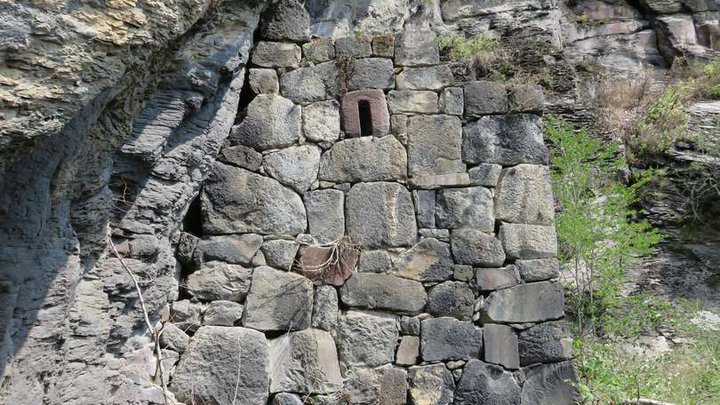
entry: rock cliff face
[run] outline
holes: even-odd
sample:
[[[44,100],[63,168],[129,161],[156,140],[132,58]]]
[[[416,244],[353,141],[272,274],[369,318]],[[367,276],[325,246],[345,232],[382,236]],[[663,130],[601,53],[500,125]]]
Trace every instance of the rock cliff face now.
[[[433,47],[435,35],[458,31],[470,35],[490,30],[514,41],[538,41],[560,48],[552,57],[528,58],[529,63],[557,66],[591,60],[616,69],[638,72],[646,63],[662,68],[677,54],[706,54],[720,47],[718,1],[448,1],[440,3],[417,0],[338,2],[324,0],[264,2],[194,0],[81,2],[20,0],[0,3],[0,356],[0,402],[16,404],[165,403],[153,346],[129,270],[137,277],[151,324],[162,329],[164,376],[178,400],[202,403],[300,403],[295,393],[312,394],[328,404],[347,394],[361,403],[403,403],[409,395],[416,403],[535,403],[544,396],[555,404],[574,395],[562,381],[573,376],[563,335],[561,295],[555,282],[554,239],[547,195],[546,157],[538,127],[542,103],[492,83],[454,77]],[[544,108],[582,115],[571,69],[565,88],[549,95]],[[291,271],[297,260],[317,279],[317,266],[330,260],[334,264],[315,281]],[[346,234],[363,247],[362,253],[330,244]],[[340,104],[356,90],[367,93]]]

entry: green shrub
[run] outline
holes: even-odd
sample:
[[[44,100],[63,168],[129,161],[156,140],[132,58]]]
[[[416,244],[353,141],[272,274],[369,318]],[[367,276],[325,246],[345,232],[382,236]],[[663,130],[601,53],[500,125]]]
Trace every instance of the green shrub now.
[[[638,262],[639,258],[650,253],[661,237],[646,220],[638,219],[638,212],[633,208],[639,199],[638,190],[650,180],[651,175],[649,171],[636,178],[633,184],[627,185],[616,180],[617,174],[627,166],[619,153],[617,145],[605,145],[601,141],[591,138],[585,130],[577,131],[566,122],[551,118],[545,128],[546,135],[553,145],[551,160],[553,168],[552,180],[554,193],[562,208],[556,220],[561,260],[574,276],[567,295],[568,309],[575,319],[580,332],[606,333],[609,322],[623,306],[623,300],[620,294],[628,269]]]
[[[688,118],[684,107],[691,94],[691,89],[686,85],[681,84],[667,87],[659,97],[657,101],[651,104],[636,123],[634,136],[629,137],[627,141],[634,155],[639,157],[656,155],[668,151],[677,141],[688,139]]]
[[[460,35],[452,35],[440,36],[437,41],[440,52],[446,52],[451,60],[456,61],[471,61],[474,59],[478,59],[485,64],[490,63],[497,58],[500,46],[500,39],[492,33],[489,32],[480,34],[468,39]]]

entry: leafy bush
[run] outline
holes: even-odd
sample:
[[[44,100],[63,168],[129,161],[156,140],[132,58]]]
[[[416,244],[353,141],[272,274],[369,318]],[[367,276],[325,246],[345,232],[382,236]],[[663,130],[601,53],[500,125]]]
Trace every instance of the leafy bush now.
[[[474,59],[478,59],[487,64],[493,61],[498,57],[500,49],[500,40],[494,33],[486,32],[467,39],[460,35],[452,35],[440,36],[437,41],[440,52],[446,52],[452,61],[470,61]]]
[[[627,185],[617,180],[618,173],[626,168],[626,164],[620,155],[617,145],[605,145],[601,141],[591,138],[585,130],[576,131],[567,122],[551,118],[545,128],[546,135],[553,145],[551,161],[554,169],[552,178],[554,194],[562,207],[556,223],[560,248],[560,258],[573,275],[569,284],[571,289],[567,297],[568,309],[574,317],[580,332],[605,333],[608,319],[613,319],[624,303],[620,294],[627,270],[642,256],[649,254],[661,238],[646,220],[638,219],[638,212],[632,207],[638,200],[638,190],[650,180],[651,172],[646,172],[637,178],[633,184]]]

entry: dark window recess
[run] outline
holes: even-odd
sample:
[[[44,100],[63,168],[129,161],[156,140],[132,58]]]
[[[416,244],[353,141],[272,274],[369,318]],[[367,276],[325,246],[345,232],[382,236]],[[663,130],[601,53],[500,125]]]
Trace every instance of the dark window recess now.
[[[360,100],[358,103],[358,112],[361,132],[361,136],[366,136],[373,135],[373,126],[371,108],[369,101],[364,100]]]

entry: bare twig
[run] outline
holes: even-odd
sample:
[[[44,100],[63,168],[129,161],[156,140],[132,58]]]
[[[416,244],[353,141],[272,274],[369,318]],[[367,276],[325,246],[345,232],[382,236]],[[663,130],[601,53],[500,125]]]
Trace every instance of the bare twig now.
[[[162,353],[160,343],[160,337],[164,328],[155,329],[151,323],[141,289],[136,277],[127,265],[118,251],[111,238],[109,238],[109,244],[115,256],[119,261],[121,265],[131,278],[138,295],[141,308],[146,325],[154,343],[154,349],[156,356],[156,367],[155,380],[159,375],[165,405],[168,405],[168,394],[167,385],[164,377],[164,373],[162,361]]]

